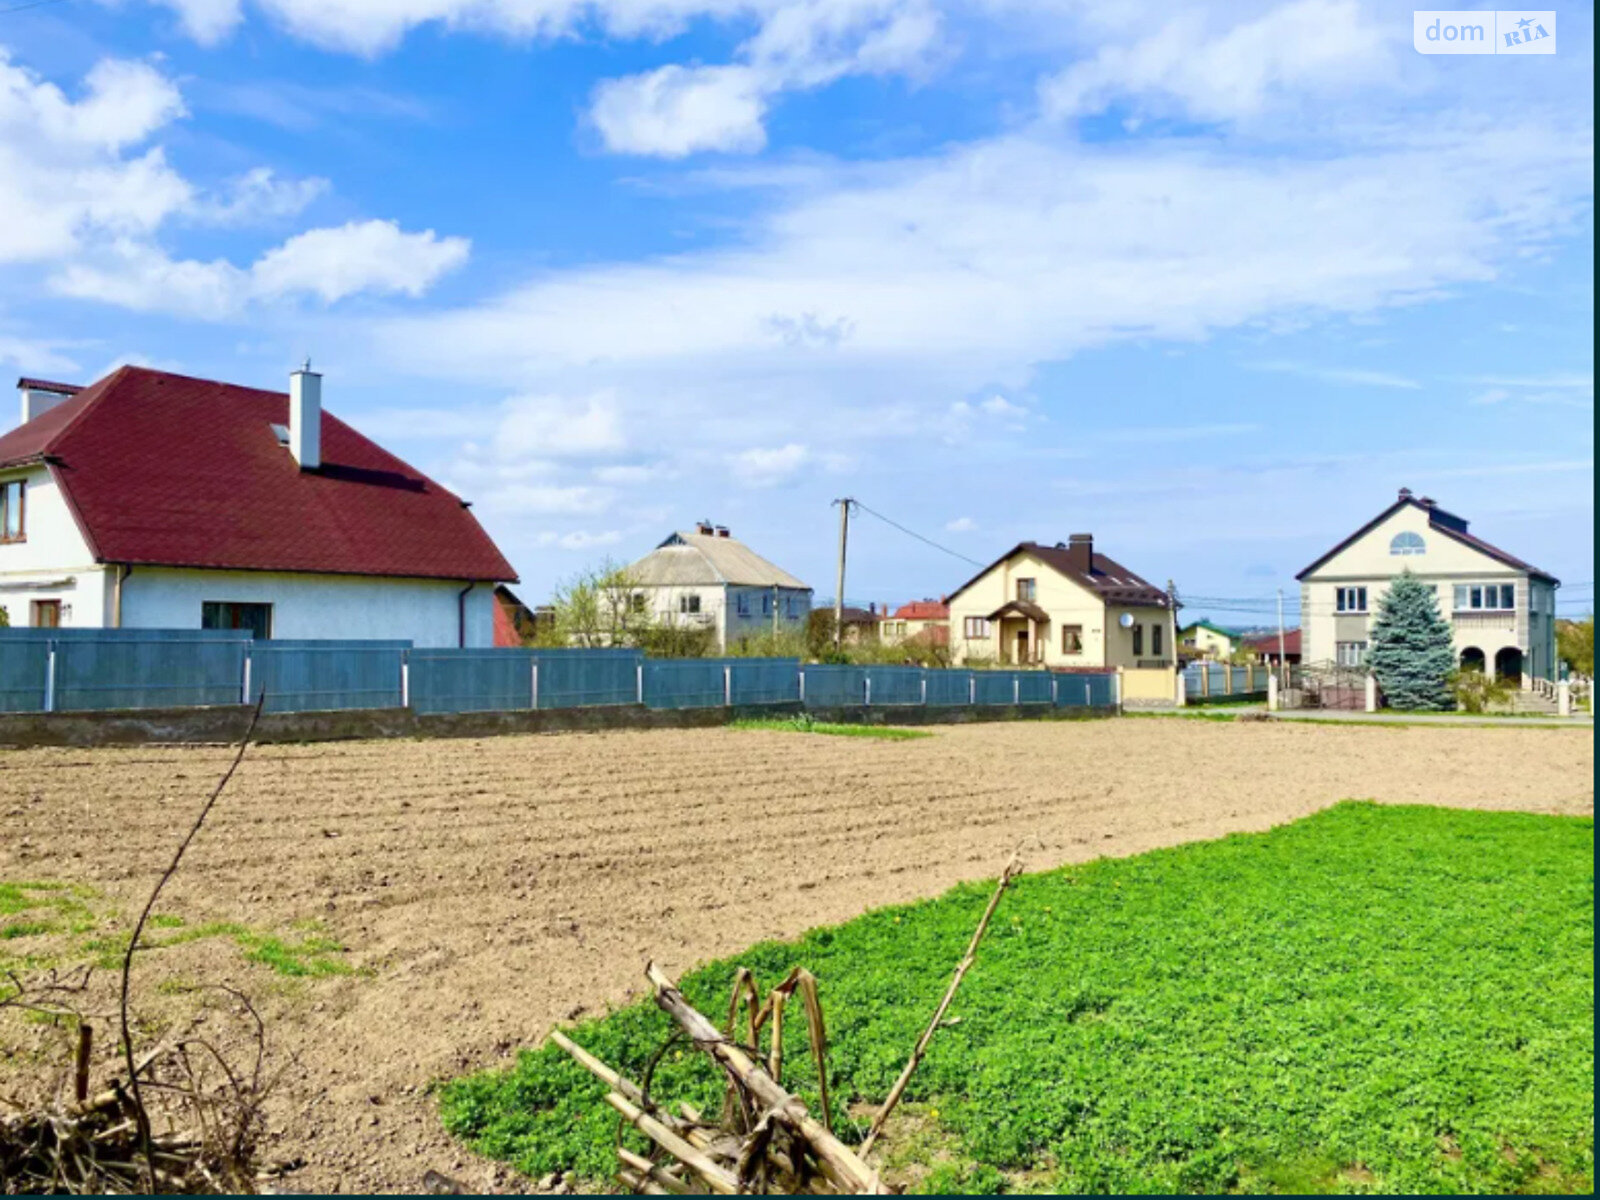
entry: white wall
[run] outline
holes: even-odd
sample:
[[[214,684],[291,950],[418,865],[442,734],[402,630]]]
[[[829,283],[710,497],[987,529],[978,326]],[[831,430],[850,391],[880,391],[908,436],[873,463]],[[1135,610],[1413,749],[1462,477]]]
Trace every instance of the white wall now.
[[[452,581],[240,571],[214,571],[136,566],[123,583],[123,627],[164,628],[200,628],[203,601],[271,603],[273,638],[411,639],[417,647],[455,647],[458,643],[458,596],[465,583]],[[493,584],[479,582],[466,598],[466,646],[493,646]]]
[[[23,480],[26,484],[24,541],[0,544],[0,607],[5,608],[11,626],[24,627],[31,623],[31,601],[52,599],[61,602],[63,625],[96,627],[104,623],[108,585],[106,568],[96,563],[51,472],[43,465],[0,471],[0,481]]]

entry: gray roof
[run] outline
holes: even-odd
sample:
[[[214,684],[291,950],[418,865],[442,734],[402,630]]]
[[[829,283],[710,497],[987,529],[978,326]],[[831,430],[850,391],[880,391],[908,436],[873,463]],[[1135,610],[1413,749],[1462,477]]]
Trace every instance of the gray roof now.
[[[811,590],[802,581],[758,555],[743,543],[730,537],[678,531],[668,537],[654,551],[630,565],[628,572],[638,584],[645,586],[686,586],[726,584]]]

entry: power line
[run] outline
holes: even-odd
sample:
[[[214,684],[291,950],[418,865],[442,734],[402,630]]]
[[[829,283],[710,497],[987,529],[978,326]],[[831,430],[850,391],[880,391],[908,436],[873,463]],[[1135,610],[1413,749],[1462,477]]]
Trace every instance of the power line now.
[[[856,508],[873,516],[901,532],[942,552],[976,567],[982,568],[988,565],[944,546],[906,527],[866,506],[858,500],[853,499],[847,502]]]

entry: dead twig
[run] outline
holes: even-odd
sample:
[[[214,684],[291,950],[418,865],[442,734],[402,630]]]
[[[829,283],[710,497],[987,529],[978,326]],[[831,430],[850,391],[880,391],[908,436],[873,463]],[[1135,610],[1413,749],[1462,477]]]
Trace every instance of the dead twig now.
[[[913,1074],[925,1055],[933,1035],[939,1027],[963,979],[975,961],[976,952],[1002,896],[1023,867],[1019,849],[1012,856],[1001,876],[978,925],[937,1009],[915,1046],[909,1059],[871,1125],[858,1151],[863,1157],[868,1154],[880,1135],[885,1123],[899,1102]]]
[[[231,763],[199,811],[190,829],[176,849],[171,861],[154,886],[136,922],[125,952],[121,969],[119,1012],[120,1036],[140,1142],[146,1162],[146,1182],[151,1193],[159,1191],[148,1113],[144,1106],[140,1087],[139,1072],[135,1069],[133,1045],[129,1017],[129,996],[132,962],[146,923],[162,890],[176,871],[186,851],[239,766],[261,714],[266,693],[262,691]]]

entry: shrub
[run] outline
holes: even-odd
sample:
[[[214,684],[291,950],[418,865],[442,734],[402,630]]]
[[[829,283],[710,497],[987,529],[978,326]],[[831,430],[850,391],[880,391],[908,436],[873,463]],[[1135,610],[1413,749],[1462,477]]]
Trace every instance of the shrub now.
[[[1492,707],[1505,704],[1513,697],[1513,687],[1507,680],[1492,676],[1475,667],[1457,670],[1450,675],[1450,683],[1458,708],[1469,713],[1481,713]]]

